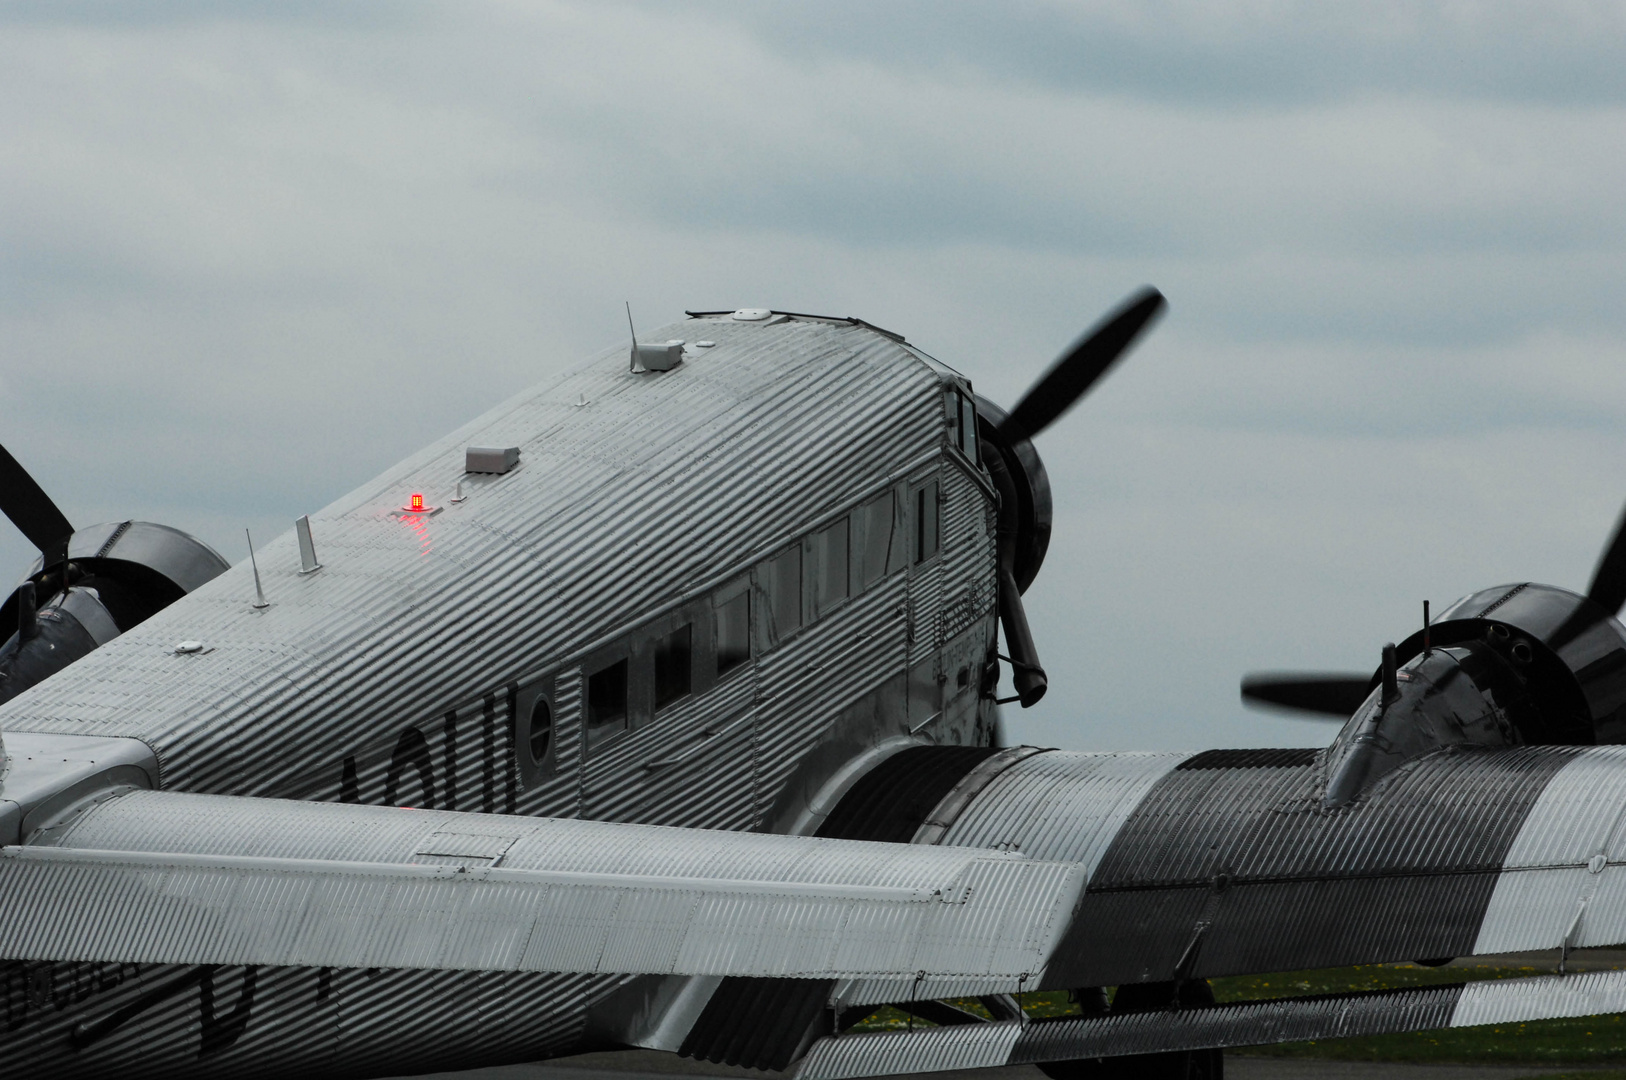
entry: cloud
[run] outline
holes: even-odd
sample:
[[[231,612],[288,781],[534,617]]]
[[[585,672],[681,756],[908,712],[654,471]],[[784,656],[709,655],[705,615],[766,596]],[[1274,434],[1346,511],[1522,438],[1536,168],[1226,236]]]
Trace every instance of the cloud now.
[[[692,309],[756,305],[861,316],[902,333],[1010,403],[1065,343],[1142,281],[1165,288],[1169,319],[1095,395],[1040,443],[1058,492],[1058,537],[1032,615],[1059,677],[1049,702],[1013,720],[1017,734],[1070,746],[1326,740],[1322,729],[1242,714],[1234,681],[1248,666],[1363,664],[1413,622],[1417,604],[1524,574],[1581,586],[1621,498],[1623,222],[1617,191],[1626,160],[1618,9],[1600,5],[1436,5],[689,4],[109,5],[0,7],[0,436],[78,522],[137,515],[191,528],[235,558],[244,525],[268,536],[513,391],[556,373],[623,334],[623,300],[651,330]],[[20,569],[32,553],[7,532],[0,562]]]
[[[748,27],[794,64],[857,58],[910,72],[974,72],[995,80],[1038,88],[1177,102],[1208,110],[1318,103],[1371,91],[1574,105],[1621,102],[1626,96],[1626,80],[1617,61],[1626,31],[1626,18],[1616,4],[1560,1],[1535,10],[1525,4],[1473,2],[1421,5],[1393,2],[1284,3],[1277,0],[1219,3],[1185,0],[1155,3],[1026,0],[998,5],[916,0],[877,5],[845,0],[756,4],[734,0],[703,5],[717,20]]]

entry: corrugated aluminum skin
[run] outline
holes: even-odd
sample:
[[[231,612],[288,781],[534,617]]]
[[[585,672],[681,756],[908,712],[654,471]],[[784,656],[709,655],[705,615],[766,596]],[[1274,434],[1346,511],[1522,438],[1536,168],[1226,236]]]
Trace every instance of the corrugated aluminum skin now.
[[[709,318],[656,332],[717,340],[665,375],[628,375],[619,347],[559,382],[518,396],[311,518],[324,569],[302,577],[292,532],[260,549],[270,608],[255,612],[247,566],[235,569],[0,710],[0,729],[135,738],[156,751],[167,789],[422,807],[308,806],[168,794],[123,796],[82,818],[58,851],[0,860],[0,875],[47,917],[4,924],[58,960],[5,962],[5,1063],[27,1073],[356,1074],[522,1060],[566,1051],[581,1034],[588,1008],[642,970],[841,975],[833,994],[847,1003],[1168,978],[1183,955],[1193,976],[1626,938],[1626,887],[1618,861],[1626,765],[1617,749],[1534,748],[1435,755],[1407,766],[1347,810],[1321,809],[1318,766],[1299,751],[1126,756],[1041,753],[998,774],[948,822],[941,843],[1018,851],[1029,858],[983,860],[943,847],[934,861],[888,848],[781,848],[779,839],[537,820],[537,814],[742,830],[787,828],[845,761],[886,736],[983,743],[985,717],[967,717],[957,675],[978,672],[993,630],[992,501],[946,437],[945,372],[909,348],[862,327],[811,318],[748,323]],[[587,752],[582,660],[672,612],[704,611],[712,590],[879,492],[892,490],[905,528],[913,491],[934,481],[941,496],[941,556],[915,567],[912,557],[723,679]],[[246,939],[288,964],[456,963],[475,967],[578,967],[579,973],[232,965]],[[981,875],[965,905],[865,893],[939,880],[955,858]],[[546,761],[532,767],[519,742],[537,693],[553,702],[553,741]],[[505,476],[461,476],[468,443],[522,447],[521,465]],[[198,966],[114,963],[97,932],[137,950],[166,942]],[[207,918],[240,905],[267,915],[237,937],[207,933]],[[1567,1008],[1620,1007],[1608,982],[1570,986]],[[842,903],[884,914],[821,924],[833,945],[809,968],[822,919]],[[514,925],[541,904],[564,933],[518,936]],[[119,1020],[80,1051],[63,1051],[70,1025]],[[1464,1016],[1521,1010],[1488,990]],[[367,932],[316,941],[311,929],[347,919]],[[414,517],[396,511],[415,490],[438,512]],[[210,652],[174,656],[181,639],[203,640]],[[300,894],[320,914],[294,930]],[[900,921],[895,909],[928,909],[939,917]],[[483,918],[455,918],[476,897]]]
[[[6,1076],[68,1078],[135,1077],[358,1077],[446,1070],[549,1057],[568,1051],[580,1037],[588,998],[602,977],[551,974],[258,968],[224,967],[207,972],[212,1010],[203,1010],[198,968],[155,965],[38,964],[0,960]],[[71,1043],[75,1029],[100,1024],[105,1030],[88,1042]],[[179,982],[183,992],[162,993]]]
[[[1449,1026],[1458,1027],[1626,1012],[1626,971],[1600,971],[1548,977],[1471,982],[1463,989]]]
[[[965,931],[992,945],[1019,933],[1032,961],[1024,967],[974,972],[968,966],[952,972],[942,967],[918,966],[911,974],[844,976],[831,996],[849,1005],[984,994],[1016,993],[1039,985],[1056,947],[1074,914],[1074,905],[1046,907],[1047,894],[1071,890],[1075,901],[1087,877],[1082,867],[1065,863],[1039,863],[1043,865],[1067,866],[1072,875],[1066,886],[1007,873],[988,885],[999,894],[965,926]],[[1041,921],[1022,914],[1042,909],[1054,914],[1054,920]]]
[[[963,458],[954,454],[940,471],[941,511],[940,529],[944,555],[941,561],[942,595],[932,624],[930,639],[939,645],[955,639],[996,606],[996,559],[993,503],[987,481],[973,474]]]
[[[946,368],[887,336],[842,321],[800,318],[738,323],[725,317],[689,322],[655,332],[715,340],[668,374],[629,375],[618,347],[557,382],[519,395],[309,518],[324,568],[302,577],[293,532],[258,548],[270,608],[254,611],[249,567],[242,565],[0,710],[0,730],[122,735],[154,748],[168,789],[530,815],[584,816],[725,829],[781,828],[854,748],[886,736],[894,711],[904,728],[902,685],[911,654],[926,659],[963,620],[942,618],[943,565],[986,604],[981,634],[991,633],[993,550],[987,505],[947,444]],[[896,492],[894,548],[910,546],[908,495],[934,478],[942,488],[942,554],[920,566],[901,556],[886,576],[725,679],[589,755],[584,749],[582,657],[680,604],[706,605],[709,590],[879,491]],[[552,696],[554,735],[548,761],[528,771],[517,738],[536,692]],[[505,476],[462,476],[467,445],[519,445],[522,463]],[[345,1046],[384,1040],[411,1059],[413,1041],[398,1027],[347,1027]],[[936,725],[916,737],[947,742],[971,737],[971,727]],[[376,1018],[388,1025],[433,1001],[397,1002]],[[418,517],[397,512],[416,490],[436,512]],[[177,658],[171,646],[181,639],[204,640],[205,653]],[[418,862],[451,866],[477,857],[422,853]],[[580,1014],[569,994],[555,1003],[560,1025]],[[262,993],[255,1024],[277,1026]],[[499,987],[520,976],[469,974]],[[969,629],[958,645],[981,652]],[[450,500],[460,478],[465,500]]]
[[[1047,985],[1083,986],[1169,979],[1184,956],[1190,975],[1202,976],[1465,954],[1472,951],[1503,860],[1548,781],[1582,751],[1571,747],[1530,747],[1504,750],[1443,752],[1410,763],[1347,809],[1328,812],[1320,804],[1320,768],[1306,755],[1271,758],[1263,752],[1210,752],[1184,761],[1153,785],[1112,841],[1091,881],[1070,935],[1047,974]]]
[[[735,976],[721,979],[692,1021],[678,1049],[685,1056],[753,1068],[784,1069],[830,1027],[832,1015],[842,1009],[830,1002],[863,996],[869,989],[848,984],[843,992],[829,979],[782,979]],[[817,827],[817,835],[828,838],[896,843],[918,836],[923,823],[934,812],[945,814],[945,799],[968,788],[968,780],[992,759],[1009,759],[1012,752],[981,746],[934,746],[915,743],[877,762],[876,754],[865,755],[873,767],[852,782],[832,781],[841,791]],[[920,970],[911,985],[894,994],[888,986],[876,990],[891,1000],[914,996],[924,989],[927,973]],[[934,680],[929,687],[934,695],[938,688]]]
[[[1523,823],[1499,874],[1473,950],[1478,953],[1561,947],[1616,944],[1626,939],[1626,837],[1626,746],[1589,747],[1574,758],[1550,782]]]
[[[794,773],[803,756],[824,735],[825,723],[809,723],[809,716],[821,717],[826,723],[863,692],[889,678],[904,675],[904,609],[914,581],[898,574],[839,607],[822,622],[831,636],[827,643],[803,631],[758,663],[758,760],[761,800],[758,810],[765,815]]]
[[[851,1078],[996,1067],[1007,1063],[1023,1028],[1018,1021],[1009,1021],[823,1038],[814,1044],[795,1072],[795,1080],[845,1080]]]
[[[1052,750],[1022,759],[1001,773],[972,801],[942,837],[942,844],[1019,851],[1033,858],[1074,862],[1083,865],[1092,878],[1106,850],[1130,815],[1156,783],[1189,754],[1091,754]]]
[[[863,1077],[1166,1052],[1213,1047],[1231,1047],[1594,1015],[1626,1010],[1626,972],[1595,972],[1579,975],[1481,981],[1389,991],[1233,1003],[1214,1007],[1025,1023],[1013,1021],[829,1037],[816,1042],[799,1067],[795,1080],[853,1080]]]
[[[1003,769],[964,808],[942,836],[941,844],[1020,852],[1031,857],[1077,864],[1091,877],[1103,853],[1131,814],[1157,782],[1190,754],[1094,754],[1051,750],[1025,757]],[[857,980],[839,985],[833,995],[844,1002],[909,1000],[1020,992],[1040,985],[1046,972],[1035,969],[1026,980],[973,980],[932,977],[922,980]]]
[[[617,633],[811,529],[814,514],[854,502],[946,454],[942,378],[909,348],[862,327],[799,319],[766,326],[722,318],[675,324],[656,333],[713,339],[717,347],[693,351],[674,372],[627,374],[624,349],[612,349],[570,376],[518,396],[310,517],[325,568],[301,577],[292,531],[262,547],[258,561],[271,607],[256,612],[249,568],[241,564],[0,710],[0,729],[120,735],[144,740],[158,752],[166,788],[337,800],[346,756],[355,759],[361,801],[380,801],[384,774],[405,725],[423,728],[436,774],[454,773],[458,808],[568,814],[576,797],[567,782],[535,799],[514,788],[504,687],[567,666],[582,649]],[[464,449],[473,442],[520,446],[521,466],[502,476],[462,476]],[[933,617],[941,560],[904,572],[919,619]],[[767,741],[758,759],[778,761],[797,741],[778,744],[772,707],[790,688],[762,679]],[[825,643],[850,641],[856,626],[832,618],[798,635],[809,656]],[[417,518],[396,513],[415,490],[440,512]],[[207,654],[175,657],[171,646],[182,638],[205,641]],[[605,801],[615,814],[639,800],[631,795]],[[467,499],[448,501],[459,478]],[[945,557],[965,540],[945,537]],[[827,674],[849,674],[826,659]]]
[[[796,1080],[852,1080],[859,1077],[1155,1053],[1220,1046],[1240,1046],[1449,1027],[1461,984],[1366,994],[1240,1003],[1176,1011],[1152,1011],[1115,1016],[1030,1022],[1015,1021],[831,1037],[819,1041],[804,1059]]]
[[[896,976],[907,973],[1014,978],[1041,965],[1065,924],[1084,879],[1076,867],[966,850],[581,822],[143,792],[111,800],[86,815],[58,848],[5,848],[0,863],[0,909],[41,913],[0,926],[0,954],[17,958],[122,962],[819,977]],[[462,865],[409,865],[418,850],[446,848],[448,834],[475,853]],[[497,868],[488,867],[481,836],[512,837]]]

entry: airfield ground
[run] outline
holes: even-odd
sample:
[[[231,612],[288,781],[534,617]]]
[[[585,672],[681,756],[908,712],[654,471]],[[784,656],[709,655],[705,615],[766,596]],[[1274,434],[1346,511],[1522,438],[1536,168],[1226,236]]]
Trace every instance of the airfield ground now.
[[[1626,1015],[1435,1032],[1252,1048],[1226,1055],[1227,1080],[1514,1080],[1518,1078],[1626,1080]],[[1458,961],[1441,969],[1402,964],[1288,973],[1268,977],[1214,980],[1215,996],[1223,1001],[1546,974],[1556,970],[1556,954],[1536,953]],[[774,1077],[781,1075],[714,1065],[647,1050],[589,1054],[545,1063],[437,1075],[433,1080],[672,1080],[673,1076]],[[1045,1080],[1037,1068],[1022,1066],[977,1072],[928,1074],[903,1080]],[[1626,950],[1581,950],[1570,955],[1569,970],[1626,969]],[[1024,1004],[1032,1016],[1057,1015],[1072,1011],[1064,995],[1032,994]],[[907,1023],[903,1015],[884,1012],[872,1018],[868,1027],[881,1028]]]

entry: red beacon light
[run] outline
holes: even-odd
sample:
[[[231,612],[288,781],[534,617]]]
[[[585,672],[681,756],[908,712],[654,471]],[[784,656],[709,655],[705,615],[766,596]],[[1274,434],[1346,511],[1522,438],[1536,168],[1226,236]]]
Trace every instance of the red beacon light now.
[[[409,495],[406,503],[393,513],[403,518],[429,517],[439,512],[441,507],[428,504],[424,494],[420,492],[414,492]]]

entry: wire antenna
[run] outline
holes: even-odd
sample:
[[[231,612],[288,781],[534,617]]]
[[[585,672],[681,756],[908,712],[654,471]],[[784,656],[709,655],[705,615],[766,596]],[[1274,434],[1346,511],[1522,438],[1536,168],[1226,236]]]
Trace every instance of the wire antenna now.
[[[256,599],[252,606],[256,609],[268,608],[269,604],[264,595],[260,577],[258,572],[252,544],[252,539],[248,529],[245,529],[245,537],[247,538],[256,591]]]
[[[635,330],[630,310],[630,301],[625,302],[631,338],[631,346],[629,358],[629,372],[637,372],[638,348]]]

